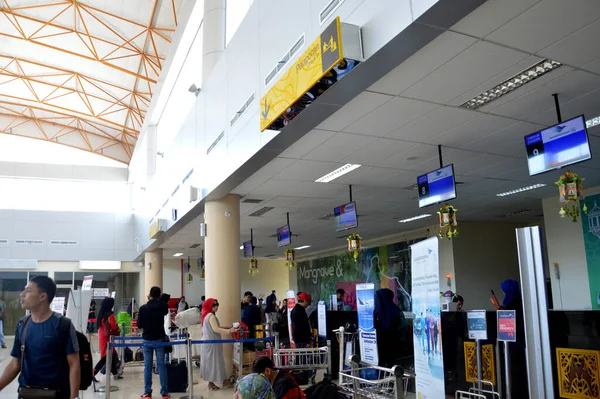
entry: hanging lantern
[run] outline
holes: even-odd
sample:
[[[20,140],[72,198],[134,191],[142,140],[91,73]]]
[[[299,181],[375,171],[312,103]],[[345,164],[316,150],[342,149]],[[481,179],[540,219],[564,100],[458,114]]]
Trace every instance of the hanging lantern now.
[[[559,177],[561,178],[555,183],[558,187],[559,191],[559,199],[562,205],[558,214],[563,218],[568,215],[572,217],[572,222],[577,222],[577,218],[580,214],[579,209],[580,206],[579,201],[584,199],[584,195],[582,183],[584,179],[580,177],[575,173],[568,171],[563,175]],[[585,202],[582,208],[583,212],[587,214],[588,210],[587,206]]]
[[[284,253],[286,262],[285,265],[291,270],[296,264],[295,260],[296,256],[296,250],[290,247],[286,249]]]
[[[249,273],[254,276],[254,275],[258,274],[259,271],[258,267],[258,263],[257,259],[253,257],[253,258],[250,259],[249,266]]]
[[[361,249],[361,243],[362,239],[360,235],[353,233],[347,238],[348,242],[348,251],[352,253],[353,253],[354,260],[357,261],[358,256]]]
[[[186,281],[189,285],[190,284],[193,282],[193,275],[190,273],[188,273],[186,277]]]
[[[457,209],[450,205],[446,204],[438,210],[440,230],[439,235],[440,238],[446,238],[450,239],[454,238],[458,236],[458,230],[457,213]]]

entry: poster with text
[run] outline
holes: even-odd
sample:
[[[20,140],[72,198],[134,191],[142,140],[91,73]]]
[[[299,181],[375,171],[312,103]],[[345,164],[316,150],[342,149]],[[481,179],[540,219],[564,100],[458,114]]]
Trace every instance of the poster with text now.
[[[439,399],[445,397],[444,386],[443,354],[442,353],[439,275],[439,245],[437,237],[432,237],[411,246],[412,294],[412,308],[415,315],[414,320],[414,351],[417,397],[421,399]]]
[[[55,297],[52,302],[51,305],[51,310],[56,313],[58,313],[63,316],[64,311],[65,301],[65,297]]]
[[[85,291],[89,291],[92,289],[93,275],[88,275],[90,276],[84,276],[82,286],[82,290]]]
[[[369,364],[378,365],[377,339],[374,324],[374,300],[375,286],[371,283],[366,284],[356,284],[357,305],[358,319],[360,350],[361,360]]]

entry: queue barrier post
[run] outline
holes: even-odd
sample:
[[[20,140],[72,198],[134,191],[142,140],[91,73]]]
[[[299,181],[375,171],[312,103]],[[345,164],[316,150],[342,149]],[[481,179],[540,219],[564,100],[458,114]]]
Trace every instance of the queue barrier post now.
[[[112,353],[114,342],[114,338],[115,337],[111,336],[107,345],[106,363],[105,367],[106,373],[106,382],[104,387],[99,387],[97,392],[103,392],[106,394],[106,398],[110,399],[111,392],[115,392],[120,389],[116,386],[111,386],[112,357]]]
[[[188,386],[187,395],[182,396],[181,399],[203,399],[203,396],[195,396],[193,392],[193,384],[194,386],[193,377],[193,372],[191,364],[192,358],[192,341],[189,337],[186,341],[187,345],[186,356],[186,363],[188,375]]]

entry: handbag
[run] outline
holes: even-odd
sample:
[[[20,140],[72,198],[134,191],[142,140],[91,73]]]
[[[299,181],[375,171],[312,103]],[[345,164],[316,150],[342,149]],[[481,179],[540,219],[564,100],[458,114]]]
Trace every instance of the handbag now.
[[[20,387],[18,391],[18,395],[19,399],[54,399],[58,398],[59,391],[54,389],[31,387],[26,386],[24,387]],[[25,343],[25,339],[27,331],[29,325],[30,317],[25,320],[21,336],[21,351],[20,368],[22,373],[24,369]]]

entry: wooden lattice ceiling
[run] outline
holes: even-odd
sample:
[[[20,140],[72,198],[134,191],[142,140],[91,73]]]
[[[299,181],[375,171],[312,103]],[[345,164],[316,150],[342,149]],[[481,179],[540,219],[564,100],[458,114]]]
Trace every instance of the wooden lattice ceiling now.
[[[153,94],[153,87],[159,78],[173,34],[177,26],[177,15],[183,0],[70,0],[66,1],[38,0],[0,0],[0,132],[54,142],[94,153],[125,163],[129,162]]]

